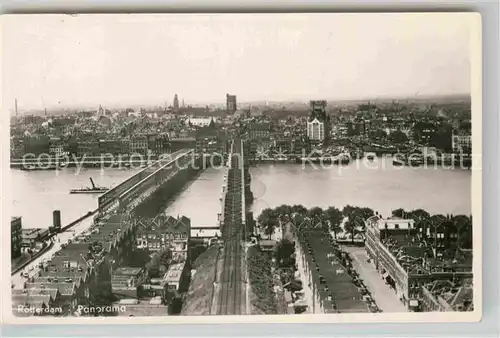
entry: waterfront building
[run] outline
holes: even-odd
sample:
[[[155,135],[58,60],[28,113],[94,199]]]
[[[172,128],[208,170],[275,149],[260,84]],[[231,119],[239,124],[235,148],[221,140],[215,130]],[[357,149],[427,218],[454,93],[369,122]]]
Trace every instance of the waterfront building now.
[[[50,152],[50,137],[43,135],[38,136],[29,136],[25,137],[23,141],[24,149],[24,154],[33,154],[37,156],[41,154],[46,154]]]
[[[148,151],[148,140],[146,136],[144,135],[136,135],[131,137],[129,143],[129,147],[131,154],[134,154],[147,155]]]
[[[402,302],[414,311],[421,307],[422,285],[439,280],[445,280],[454,281],[472,278],[472,251],[457,250],[454,258],[444,258],[436,254],[436,249],[431,241],[424,241],[415,228],[413,220],[394,217],[385,219],[376,214],[365,222],[366,230],[365,248],[368,256],[387,283],[393,287]]]
[[[431,122],[423,121],[419,121],[421,122],[416,122],[413,128],[413,133],[414,141],[422,145],[426,146],[430,145],[432,140],[435,136],[437,132],[437,128],[435,124]]]
[[[82,140],[78,141],[76,148],[76,155],[78,158],[82,158],[85,156],[89,157],[90,156],[95,157],[100,156],[101,152],[98,141],[92,140],[88,139],[90,140]]]
[[[22,221],[21,217],[12,217],[11,220],[11,259],[16,258],[20,256],[21,255],[22,239]]]
[[[454,153],[461,154],[471,154],[472,148],[472,136],[469,131],[459,130],[461,131],[455,131],[452,135],[452,149]]]
[[[234,95],[226,94],[226,112],[229,114],[233,114],[236,112],[237,108],[237,106],[236,95]]]
[[[282,137],[284,138],[279,138],[274,140],[274,142],[273,146],[276,153],[281,154],[289,155],[293,153],[294,151],[294,144],[293,139],[288,137],[288,138]]]
[[[100,154],[110,154],[116,156],[123,154],[128,154],[129,152],[129,144],[128,140],[122,139],[100,139],[98,145]]]

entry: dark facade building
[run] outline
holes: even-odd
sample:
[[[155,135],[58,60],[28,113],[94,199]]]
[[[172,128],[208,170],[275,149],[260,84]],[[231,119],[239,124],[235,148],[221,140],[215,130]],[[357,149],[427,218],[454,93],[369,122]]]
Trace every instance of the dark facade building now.
[[[173,105],[173,109],[175,110],[179,110],[179,103],[178,96],[176,93],[174,96]]]
[[[414,141],[420,144],[425,145],[431,145],[432,140],[435,138],[437,131],[437,127],[434,123],[430,122],[417,122],[414,126],[413,133],[414,137]]]
[[[21,217],[12,217],[11,222],[11,258],[16,258],[20,256],[21,255],[22,235],[22,222]]]
[[[23,142],[24,146],[24,154],[33,154],[37,156],[41,154],[45,154],[49,153],[50,149],[50,139],[48,136],[40,135],[42,136],[28,137],[24,138]]]
[[[226,94],[226,112],[229,114],[233,114],[236,112],[237,108],[237,106],[236,95],[234,95]]]
[[[267,123],[252,123],[248,125],[247,134],[248,132],[248,139],[253,140],[265,138],[269,138],[270,136],[271,128],[271,124]]]
[[[326,110],[327,105],[327,101],[323,100],[311,100],[310,105],[311,113],[307,123],[307,135],[309,139],[314,141],[321,142],[329,138],[330,120]]]

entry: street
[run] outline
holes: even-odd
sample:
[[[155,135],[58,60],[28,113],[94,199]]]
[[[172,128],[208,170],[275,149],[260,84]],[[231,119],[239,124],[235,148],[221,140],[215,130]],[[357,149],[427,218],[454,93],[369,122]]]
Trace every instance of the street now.
[[[53,247],[29,264],[23,269],[15,274],[11,276],[11,281],[15,289],[19,289],[23,288],[24,283],[27,279],[20,274],[23,272],[27,272],[30,277],[38,273],[39,269],[38,264],[43,260],[47,260],[51,258],[55,253],[61,249],[61,245],[67,243],[69,239],[83,232],[90,227],[93,221],[94,216],[90,216],[66,231],[61,233],[54,237],[55,242]]]
[[[342,249],[350,254],[353,259],[352,262],[355,269],[358,273],[366,286],[371,293],[374,300],[381,310],[385,312],[407,312],[407,308],[398,298],[394,290],[387,285],[372,263],[367,262],[367,256],[364,247],[344,246]]]

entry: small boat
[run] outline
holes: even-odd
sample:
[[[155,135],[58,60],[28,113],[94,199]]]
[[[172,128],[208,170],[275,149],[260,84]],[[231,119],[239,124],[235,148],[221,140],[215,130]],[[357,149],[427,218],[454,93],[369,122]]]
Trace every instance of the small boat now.
[[[91,177],[90,179],[92,186],[93,187],[89,187],[78,189],[74,189],[70,190],[70,194],[75,194],[94,193],[103,193],[109,190],[108,188],[102,187],[96,187]]]

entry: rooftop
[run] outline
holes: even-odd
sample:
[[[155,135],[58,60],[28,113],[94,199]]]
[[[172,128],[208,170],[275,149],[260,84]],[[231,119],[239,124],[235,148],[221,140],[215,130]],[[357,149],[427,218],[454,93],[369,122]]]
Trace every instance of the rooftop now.
[[[352,279],[345,268],[337,259],[335,253],[335,249],[323,231],[319,230],[312,230],[310,231],[300,231],[301,235],[299,239],[303,244],[305,250],[309,252],[308,260],[311,267],[316,267],[312,270],[314,283],[316,283],[325,312],[338,312],[342,313],[349,312],[369,312],[368,306],[363,299],[362,294],[354,284]]]
[[[179,263],[171,265],[166,273],[165,272],[164,279],[168,282],[179,282],[180,279],[185,266],[185,262],[181,262],[183,263]]]
[[[113,273],[113,276],[136,276],[140,274],[143,269],[142,268],[126,267],[119,267],[115,269]]]

